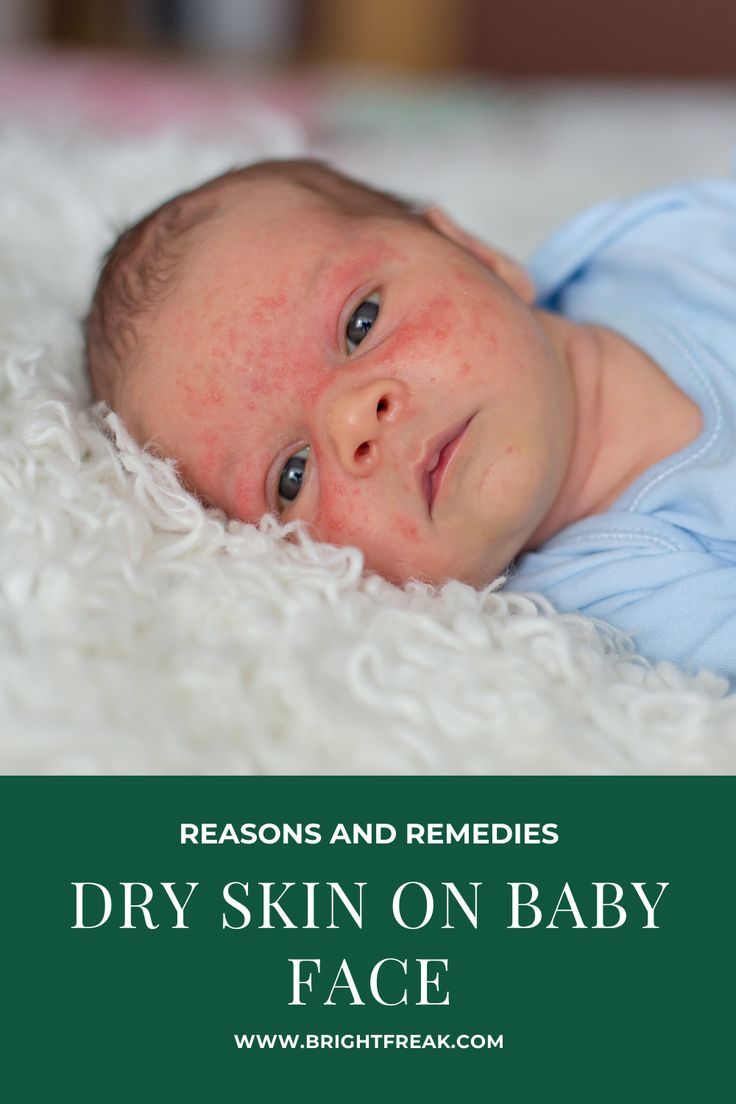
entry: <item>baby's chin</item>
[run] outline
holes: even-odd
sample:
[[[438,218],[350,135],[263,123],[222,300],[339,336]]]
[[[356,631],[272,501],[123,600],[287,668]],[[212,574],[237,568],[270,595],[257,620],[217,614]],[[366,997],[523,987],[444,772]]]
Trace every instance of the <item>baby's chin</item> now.
[[[369,573],[380,575],[389,582],[400,587],[413,582],[439,588],[452,581],[464,583],[476,589],[481,589],[506,572],[508,560],[501,561],[494,557],[481,563],[474,564],[466,561],[448,562],[444,564],[430,566],[414,560],[396,564],[374,564],[369,557],[364,557],[365,570]]]

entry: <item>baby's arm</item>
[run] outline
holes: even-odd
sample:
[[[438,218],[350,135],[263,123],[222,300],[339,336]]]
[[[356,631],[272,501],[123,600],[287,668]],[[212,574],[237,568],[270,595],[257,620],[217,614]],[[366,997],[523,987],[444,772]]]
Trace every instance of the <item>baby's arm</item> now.
[[[736,686],[736,565],[708,566],[651,590],[620,595],[620,603],[594,603],[583,612],[607,620],[633,637],[638,651],[653,661],[668,659],[692,673],[705,668],[723,674]]]
[[[543,592],[560,611],[576,611],[605,621],[633,637],[637,651],[653,662],[668,659],[692,673],[705,668],[726,676],[736,687],[736,561],[714,555],[691,538],[680,548],[669,548],[645,539],[638,549],[625,544],[613,549],[609,532],[605,536],[608,548],[590,552],[571,562],[564,540],[542,557],[530,553],[524,575],[512,583],[513,589]],[[563,573],[557,569],[566,561],[568,570]]]

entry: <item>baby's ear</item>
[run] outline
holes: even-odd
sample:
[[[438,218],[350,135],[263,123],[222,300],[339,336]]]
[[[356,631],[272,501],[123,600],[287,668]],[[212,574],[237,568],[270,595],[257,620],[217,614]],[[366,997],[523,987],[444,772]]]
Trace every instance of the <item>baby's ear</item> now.
[[[434,229],[467,251],[496,274],[524,302],[531,305],[536,297],[535,287],[526,269],[520,264],[500,251],[492,248],[478,238],[459,227],[449,215],[439,207],[430,207],[424,211],[424,216]]]

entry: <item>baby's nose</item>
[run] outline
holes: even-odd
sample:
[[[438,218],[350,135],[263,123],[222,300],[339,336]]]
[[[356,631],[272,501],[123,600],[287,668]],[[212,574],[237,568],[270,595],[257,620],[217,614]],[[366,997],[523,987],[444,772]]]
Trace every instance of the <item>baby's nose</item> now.
[[[332,397],[327,410],[327,428],[340,464],[347,473],[358,476],[368,476],[381,459],[387,433],[401,415],[407,401],[407,387],[401,381],[393,379],[380,379],[363,384],[347,386]]]

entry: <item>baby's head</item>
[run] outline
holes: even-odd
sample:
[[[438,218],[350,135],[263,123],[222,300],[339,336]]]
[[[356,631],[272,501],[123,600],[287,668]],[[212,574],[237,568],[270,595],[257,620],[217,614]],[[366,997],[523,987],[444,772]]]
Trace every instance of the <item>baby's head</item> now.
[[[437,208],[418,213],[402,201],[351,180],[317,161],[267,161],[229,173],[174,198],[122,234],[106,258],[86,325],[88,364],[95,395],[117,410],[137,440],[176,460],[186,486],[233,517],[254,522],[266,513],[304,521],[317,539],[360,547],[370,568],[393,580],[457,578],[481,586],[534,540],[559,495],[572,448],[573,402],[567,366],[533,302],[534,292],[526,273],[515,263],[466,234]]]

